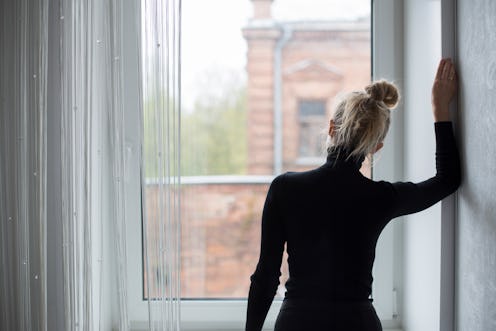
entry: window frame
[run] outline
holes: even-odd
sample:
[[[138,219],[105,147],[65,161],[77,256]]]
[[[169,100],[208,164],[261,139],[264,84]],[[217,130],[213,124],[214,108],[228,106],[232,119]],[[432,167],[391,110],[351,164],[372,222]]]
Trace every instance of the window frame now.
[[[142,236],[137,236],[136,233],[142,233],[141,208],[141,176],[129,176],[126,185],[126,213],[128,305],[128,316],[132,330],[148,329],[148,307],[156,303],[143,300],[143,285]],[[402,82],[402,13],[402,1],[394,0],[371,0],[372,36],[372,79],[383,78]],[[379,315],[388,315],[392,318],[381,318],[384,330],[399,330],[401,325],[398,305],[397,294],[401,294],[401,270],[400,266],[402,253],[401,234],[401,222],[391,222],[382,234],[377,247],[377,256],[374,268],[374,275],[381,271],[381,276],[375,278],[373,289],[375,293],[382,291],[390,291],[390,297],[384,296],[385,302],[375,300],[375,305]],[[181,301],[181,324],[184,330],[244,330],[247,299],[201,300],[188,299]],[[373,168],[373,179],[397,180],[401,178],[402,164],[400,148],[402,142],[401,111],[394,115],[389,135],[383,152],[378,166]],[[133,142],[133,146],[141,146],[140,140],[142,136],[140,125],[141,121],[136,119],[136,111],[130,107],[126,117],[126,138]],[[124,82],[123,104],[137,105],[138,93],[125,93],[139,90],[140,79],[129,79]],[[267,316],[264,329],[272,329],[282,300],[275,299]],[[135,158],[126,158],[126,170],[133,174],[141,173],[141,162]],[[139,26],[129,28],[128,35],[135,34],[140,37]],[[128,51],[133,52],[133,46],[128,43],[122,46]],[[133,6],[123,6],[125,11]],[[137,155],[141,155],[141,151],[135,151]],[[138,66],[139,62],[129,64]]]

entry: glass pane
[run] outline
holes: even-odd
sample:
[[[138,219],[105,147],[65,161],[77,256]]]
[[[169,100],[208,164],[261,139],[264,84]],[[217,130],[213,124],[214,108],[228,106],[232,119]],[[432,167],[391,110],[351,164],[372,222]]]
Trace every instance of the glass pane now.
[[[326,100],[300,100],[298,104],[299,124],[298,132],[299,134],[299,158],[313,158],[321,156],[325,148],[323,136],[326,131],[322,129],[326,122]]]
[[[319,100],[303,100],[299,102],[299,116],[303,118],[311,116],[324,116],[326,113],[326,106],[325,101]]]
[[[277,171],[300,171],[313,168],[325,162],[324,146],[328,123],[336,97],[343,92],[360,89],[369,83],[371,74],[370,0],[269,0],[265,1],[233,0],[183,0],[182,61],[182,140],[181,155],[182,186],[181,190],[182,242],[182,262],[181,285],[183,298],[247,298],[249,278],[255,269],[259,254],[261,217],[263,205],[270,181]],[[277,297],[284,297],[284,283],[288,276],[287,265],[284,257],[280,287]],[[319,103],[309,103],[301,109],[301,99]],[[302,157],[310,157],[315,163],[302,162]],[[299,122],[303,113],[309,115],[306,122]],[[303,152],[300,138],[302,134],[306,137]]]

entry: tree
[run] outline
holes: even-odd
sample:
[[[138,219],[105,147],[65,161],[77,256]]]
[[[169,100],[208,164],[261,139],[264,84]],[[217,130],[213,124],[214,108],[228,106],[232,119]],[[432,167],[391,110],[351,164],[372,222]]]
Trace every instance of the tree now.
[[[180,148],[181,158],[181,175],[186,176],[241,174],[246,172],[247,145],[246,130],[246,83],[234,73],[216,70],[207,73],[198,79],[196,91],[201,91],[195,98],[191,109],[183,108],[181,115],[181,144]],[[164,122],[166,114],[157,115],[156,98],[151,98],[145,101],[144,110],[144,140],[145,176],[149,178],[159,177],[157,169],[159,170],[157,154],[160,149],[164,150],[166,145],[173,149],[175,144],[167,140],[165,133],[160,139],[156,136],[154,127],[159,116]],[[183,100],[191,95],[182,95]],[[161,99],[161,103],[167,101]]]
[[[209,73],[201,95],[197,97],[192,112],[185,111],[182,116],[181,153],[181,175],[211,175],[244,174],[246,170],[247,147],[246,134],[246,84],[241,82],[238,77],[232,74]]]

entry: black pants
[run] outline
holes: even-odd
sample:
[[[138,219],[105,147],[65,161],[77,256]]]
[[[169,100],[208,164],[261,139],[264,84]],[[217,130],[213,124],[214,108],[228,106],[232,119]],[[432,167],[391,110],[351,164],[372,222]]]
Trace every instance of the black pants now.
[[[275,324],[275,331],[311,331],[315,330],[324,331],[382,331],[381,323],[371,302],[367,301],[336,303],[330,303],[322,301],[317,302],[313,301],[298,299],[285,299],[282,305]]]

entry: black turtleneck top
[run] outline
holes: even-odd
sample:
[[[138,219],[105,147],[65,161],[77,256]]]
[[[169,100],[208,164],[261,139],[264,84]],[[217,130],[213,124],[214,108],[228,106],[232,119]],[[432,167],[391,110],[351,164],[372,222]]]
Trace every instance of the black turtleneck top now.
[[[286,284],[286,298],[300,298],[333,301],[357,301],[366,300],[371,296],[373,266],[376,243],[381,232],[389,221],[396,217],[420,211],[429,207],[455,191],[460,181],[459,158],[453,133],[451,122],[436,122],[435,126],[436,144],[436,176],[419,183],[374,181],[364,176],[359,172],[361,161],[346,160],[346,153],[329,153],[326,163],[317,169],[304,172],[282,174],[274,179],[269,189],[263,210],[260,258],[255,271],[251,277],[251,284],[249,293],[246,326],[247,331],[261,330],[278,285],[283,251],[286,243],[290,278]]]

